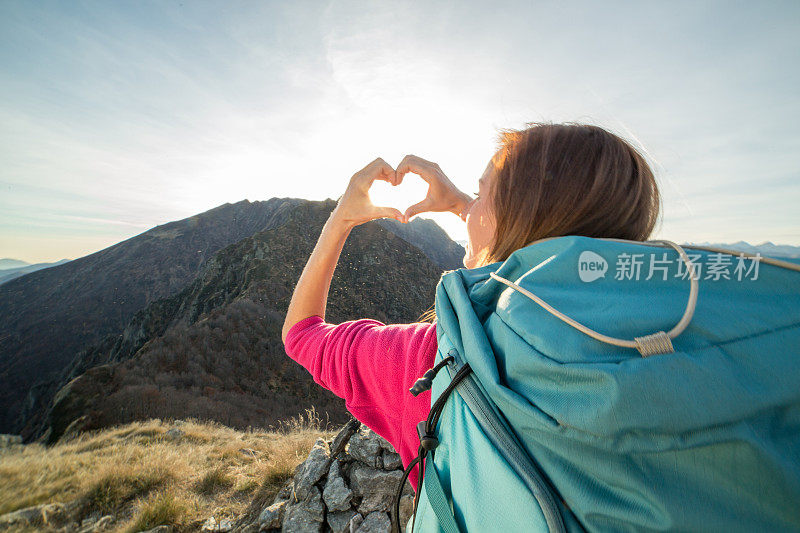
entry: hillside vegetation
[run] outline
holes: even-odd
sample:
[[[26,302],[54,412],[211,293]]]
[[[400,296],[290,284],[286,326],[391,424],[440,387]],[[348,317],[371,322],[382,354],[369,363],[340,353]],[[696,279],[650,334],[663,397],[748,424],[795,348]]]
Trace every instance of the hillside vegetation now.
[[[270,502],[306,456],[318,437],[328,438],[334,434],[321,428],[315,412],[309,412],[276,429],[254,429],[238,431],[213,422],[149,420],[66,437],[53,446],[47,447],[37,443],[0,450],[0,514],[44,503],[69,503],[75,520],[110,515],[114,517],[110,531],[125,532],[141,531],[163,524],[173,525],[175,532],[197,530],[212,515],[217,521],[239,517]]]
[[[315,384],[308,372],[286,356],[281,336],[284,317],[295,284],[336,202],[307,202],[289,211],[281,225],[255,234],[220,250],[204,265],[196,279],[177,295],[154,302],[138,313],[123,331],[75,358],[71,370],[46,413],[39,416],[40,424],[22,437],[41,436],[51,444],[67,431],[91,430],[151,418],[209,418],[235,428],[276,425],[313,407],[333,423],[345,423],[349,417],[342,400]],[[330,289],[326,320],[332,323],[367,317],[389,324],[412,322],[434,302],[435,288],[442,272],[421,250],[374,221],[354,228],[344,246]]]
[[[222,248],[282,222],[286,213],[304,201],[290,198],[273,198],[262,202],[241,201],[235,204],[226,204],[191,217],[159,226],[102,250],[60,265],[34,272],[0,285],[0,433],[28,433],[37,414],[48,406],[57,389],[61,386],[60,375],[77,353],[100,342],[108,335],[117,335],[138,311],[152,302],[175,294],[196,278],[203,264]]]

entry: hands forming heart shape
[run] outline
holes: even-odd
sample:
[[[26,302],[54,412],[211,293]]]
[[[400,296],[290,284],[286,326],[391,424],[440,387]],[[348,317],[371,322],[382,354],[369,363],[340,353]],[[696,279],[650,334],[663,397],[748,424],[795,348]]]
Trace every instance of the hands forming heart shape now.
[[[345,192],[340,198],[334,211],[334,215],[351,227],[379,218],[393,218],[406,224],[414,215],[425,212],[452,212],[460,216],[473,200],[471,196],[459,190],[449,179],[437,164],[413,155],[407,155],[395,169],[379,157],[352,176]],[[368,192],[375,180],[384,180],[395,186],[401,185],[404,175],[410,172],[418,175],[429,184],[425,199],[409,207],[402,213],[397,209],[390,207],[382,207],[374,205],[369,196]]]

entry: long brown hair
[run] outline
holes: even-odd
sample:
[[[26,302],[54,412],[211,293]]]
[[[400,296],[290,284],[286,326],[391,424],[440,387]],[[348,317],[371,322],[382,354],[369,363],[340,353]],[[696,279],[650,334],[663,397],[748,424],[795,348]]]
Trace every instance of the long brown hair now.
[[[647,240],[655,228],[660,210],[661,199],[653,172],[642,155],[624,139],[598,126],[576,123],[527,123],[523,130],[501,129],[498,138],[498,149],[493,159],[495,170],[489,193],[491,209],[496,225],[493,241],[480,261],[480,265],[506,260],[514,251],[540,239],[569,235],[576,235],[599,238],[616,238],[641,241]],[[418,321],[434,321],[436,309],[430,308]]]

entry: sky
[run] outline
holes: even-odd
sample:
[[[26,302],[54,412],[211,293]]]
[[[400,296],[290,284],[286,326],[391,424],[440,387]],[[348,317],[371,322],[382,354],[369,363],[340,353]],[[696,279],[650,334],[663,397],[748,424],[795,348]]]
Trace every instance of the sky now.
[[[663,218],[654,236],[682,242],[735,242],[800,244],[800,103],[800,2],[376,2],[0,1],[0,256],[40,262],[84,256],[170,221],[185,218],[227,202],[266,200],[272,197],[339,198],[353,174],[378,156],[395,166],[408,153],[437,162],[457,187],[470,194],[495,149],[498,130],[540,121],[597,123],[631,141],[653,166],[664,199]],[[409,174],[399,188],[376,182],[371,193],[374,202],[402,209],[424,197],[427,187],[419,177]],[[455,214],[421,214],[436,221],[456,240],[466,240],[465,226]]]

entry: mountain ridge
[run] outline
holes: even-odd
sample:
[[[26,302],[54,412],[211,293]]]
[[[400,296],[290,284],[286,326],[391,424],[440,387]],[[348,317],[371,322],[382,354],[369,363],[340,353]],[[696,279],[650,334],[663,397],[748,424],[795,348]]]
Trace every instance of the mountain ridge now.
[[[32,417],[22,434],[28,439],[39,437],[52,443],[66,432],[91,429],[140,418],[174,416],[195,416],[199,413],[180,410],[187,405],[233,427],[274,424],[313,406],[340,423],[348,418],[342,401],[316,385],[304,369],[286,357],[281,339],[283,317],[297,279],[335,202],[330,200],[297,205],[284,223],[227,246],[210,258],[194,281],[176,295],[154,302],[138,313],[118,337],[109,336],[95,348],[81,352],[71,364],[49,408]],[[443,271],[423,251],[393,233],[376,220],[353,228],[345,245],[331,285],[326,320],[334,323],[367,316],[385,323],[414,321],[433,301],[435,286]]]
[[[27,393],[53,380],[77,352],[102,340],[106,335],[118,332],[137,311],[153,301],[178,291],[194,278],[203,262],[221,248],[281,220],[287,209],[303,200],[288,198],[274,198],[261,202],[240,201],[234,204],[227,203],[206,212],[158,226],[99,251],[60,265],[30,273],[0,285],[0,419],[0,432],[20,432],[26,413],[38,408],[36,394],[32,397]]]
[[[786,245],[777,245],[769,241],[766,241],[760,244],[751,244],[745,241],[738,241],[734,243],[711,243],[707,242],[691,243],[685,243],[688,245],[706,246],[731,249],[732,250],[750,253],[761,253],[761,255],[769,256],[779,258],[783,257],[788,258],[800,258],[800,246]]]

